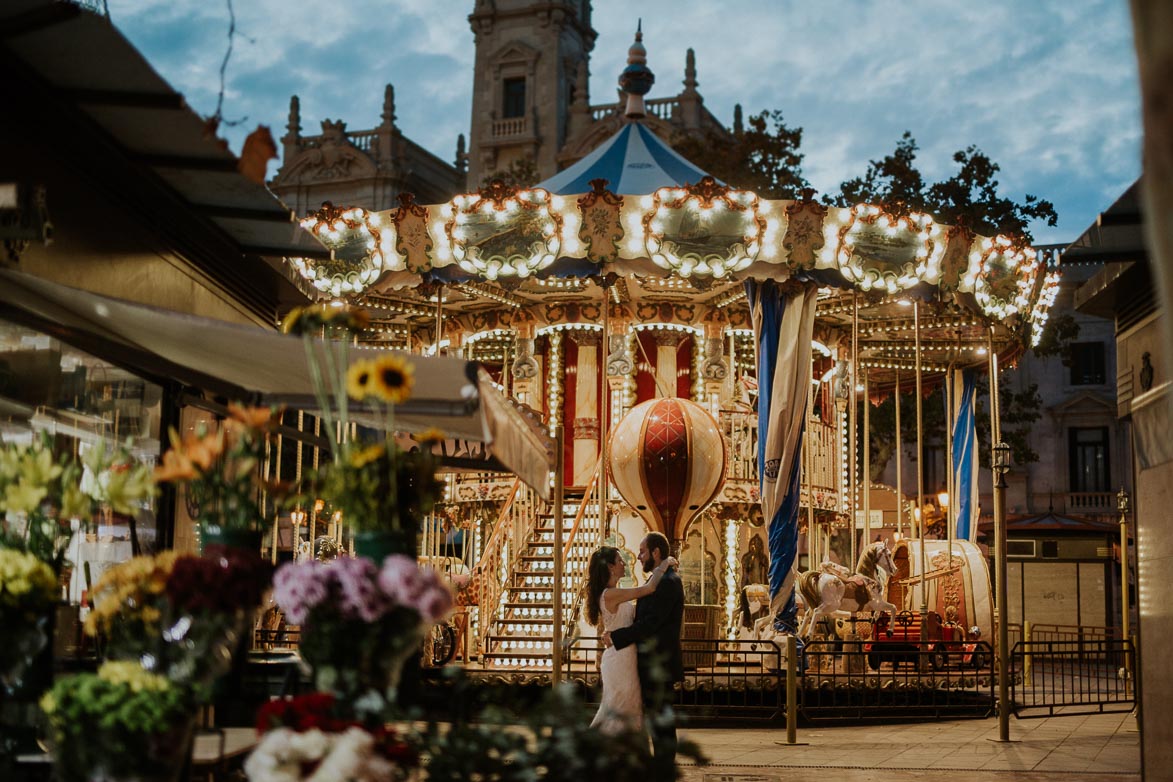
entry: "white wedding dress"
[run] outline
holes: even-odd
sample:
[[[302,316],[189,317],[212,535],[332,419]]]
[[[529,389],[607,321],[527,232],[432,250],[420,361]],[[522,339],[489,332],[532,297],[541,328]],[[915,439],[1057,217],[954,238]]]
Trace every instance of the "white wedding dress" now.
[[[602,697],[599,709],[591,725],[610,735],[626,731],[643,729],[642,699],[637,664],[637,651],[634,643],[621,650],[610,647],[603,652],[601,662]],[[635,603],[631,601],[621,603],[614,614],[607,611],[604,601],[600,597],[600,609],[605,631],[611,631],[630,626],[635,617]]]

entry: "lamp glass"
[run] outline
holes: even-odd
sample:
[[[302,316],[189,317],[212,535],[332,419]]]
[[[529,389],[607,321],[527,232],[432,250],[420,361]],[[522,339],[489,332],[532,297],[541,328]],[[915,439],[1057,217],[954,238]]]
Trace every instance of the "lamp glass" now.
[[[1011,464],[1011,449],[1009,445],[1004,442],[999,442],[992,448],[992,465],[995,470],[1003,474],[1009,471]]]
[[[950,498],[948,492],[943,489],[936,494],[939,507],[943,509],[948,507]]]
[[[1118,511],[1123,514],[1128,512],[1130,507],[1130,497],[1128,492],[1123,488],[1121,488],[1117,495],[1117,503]]]

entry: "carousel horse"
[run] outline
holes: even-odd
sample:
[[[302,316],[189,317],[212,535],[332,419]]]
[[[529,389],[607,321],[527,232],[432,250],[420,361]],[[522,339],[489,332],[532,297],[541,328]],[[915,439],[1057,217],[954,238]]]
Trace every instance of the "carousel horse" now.
[[[807,609],[796,633],[801,637],[806,638],[821,618],[835,614],[852,614],[870,610],[874,612],[886,612],[894,616],[897,608],[885,600],[883,594],[888,578],[895,572],[896,567],[886,543],[879,541],[865,548],[861,553],[854,576],[844,579],[836,575],[812,570],[798,576],[796,589]]]

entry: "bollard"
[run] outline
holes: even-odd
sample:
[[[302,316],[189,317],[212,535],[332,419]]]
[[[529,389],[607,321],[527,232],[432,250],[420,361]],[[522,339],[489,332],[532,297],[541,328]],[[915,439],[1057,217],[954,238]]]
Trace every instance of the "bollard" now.
[[[786,705],[787,743],[792,745],[797,743],[796,731],[797,727],[797,645],[795,636],[791,634],[785,637],[786,643]]]
[[[1031,640],[1032,634],[1032,623],[1026,620],[1023,625],[1023,642],[1024,655],[1023,678],[1024,687],[1029,688],[1033,687],[1033,683],[1032,676],[1033,660]]]

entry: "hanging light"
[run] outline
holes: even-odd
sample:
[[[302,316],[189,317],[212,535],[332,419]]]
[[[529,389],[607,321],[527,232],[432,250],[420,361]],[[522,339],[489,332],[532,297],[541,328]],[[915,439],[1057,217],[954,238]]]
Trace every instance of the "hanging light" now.
[[[992,447],[992,469],[998,474],[1003,476],[1008,473],[1012,465],[1012,450],[1010,446],[1004,442],[1000,442]]]

